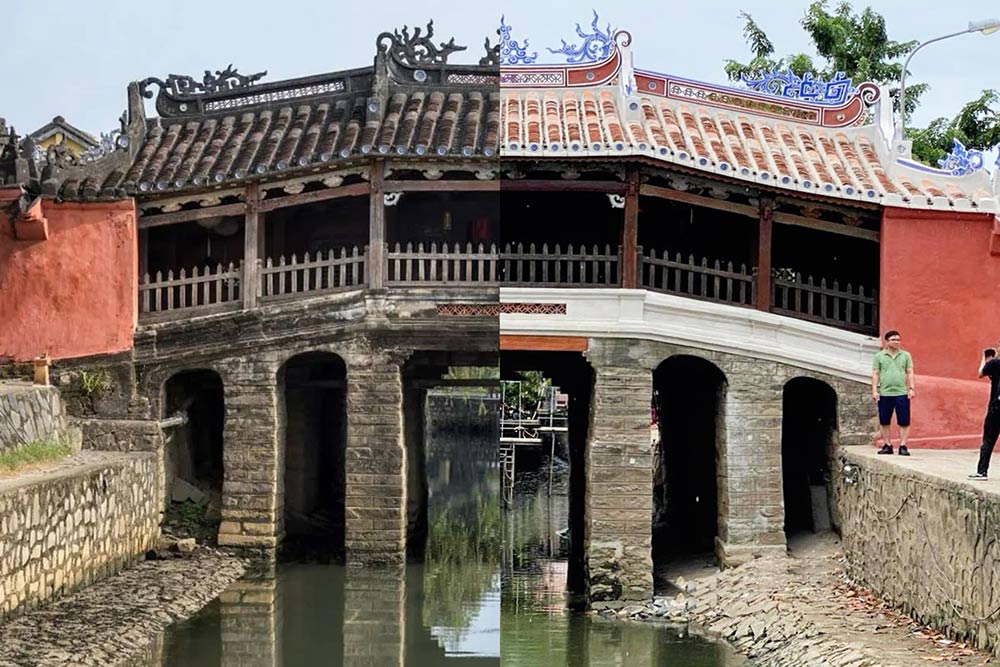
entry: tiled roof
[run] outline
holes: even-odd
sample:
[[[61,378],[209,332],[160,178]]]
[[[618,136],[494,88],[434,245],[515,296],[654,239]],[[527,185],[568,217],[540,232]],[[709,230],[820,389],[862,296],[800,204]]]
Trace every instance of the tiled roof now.
[[[631,69],[630,37],[620,32],[614,37],[618,46],[605,61],[581,65],[515,65],[500,68],[502,156],[536,159],[596,158],[638,156],[795,191],[902,207],[997,211],[997,195],[987,173],[982,169],[960,176],[895,157],[881,125],[892,125],[888,105],[878,106],[881,90],[868,83],[836,103],[795,100],[747,90],[705,84],[676,77]]]
[[[70,179],[63,183],[63,197],[74,198],[85,188],[110,189],[141,193],[196,187],[278,171],[291,170],[373,154],[469,157],[494,155],[499,147],[499,94],[496,90],[431,88],[390,92],[384,115],[372,121],[367,94],[329,97],[183,118],[148,120],[145,138],[129,169],[113,171],[98,183]]]
[[[639,96],[634,110],[623,109],[614,87],[550,90],[502,91],[501,122],[504,132],[502,155],[541,158],[643,156],[764,184],[819,194],[896,205],[948,205],[971,210],[994,196],[985,184],[970,188],[968,180],[944,175],[921,174],[911,169],[899,169],[890,177],[876,142],[882,142],[874,126],[838,128],[818,127],[661,98]]]

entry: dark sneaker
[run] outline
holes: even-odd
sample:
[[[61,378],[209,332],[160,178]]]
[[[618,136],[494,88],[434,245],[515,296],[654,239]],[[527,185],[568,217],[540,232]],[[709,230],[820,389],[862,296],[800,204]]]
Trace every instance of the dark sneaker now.
[[[910,456],[910,454],[906,445],[899,445],[898,455],[903,456]]]
[[[884,444],[880,450],[877,453],[881,455],[886,455],[886,454],[890,455],[894,453],[893,447],[889,444]]]
[[[968,476],[968,479],[972,480],[976,480],[987,481],[987,474],[977,472]]]

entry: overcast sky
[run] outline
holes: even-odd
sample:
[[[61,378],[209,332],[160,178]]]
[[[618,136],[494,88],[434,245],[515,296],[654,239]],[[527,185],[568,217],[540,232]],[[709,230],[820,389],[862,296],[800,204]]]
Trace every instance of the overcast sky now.
[[[452,62],[476,62],[483,53],[483,38],[494,35],[502,12],[518,40],[528,39],[531,49],[548,56],[545,48],[575,37],[575,22],[588,29],[594,8],[602,22],[632,32],[636,67],[712,82],[724,83],[723,63],[726,58],[747,59],[748,51],[741,34],[740,10],[748,11],[766,31],[780,54],[810,49],[799,21],[809,3],[804,0],[723,0],[580,2],[525,0],[475,4],[450,1],[252,0],[217,2],[210,0],[168,0],[156,3],[131,0],[7,0],[1,4],[5,35],[0,40],[0,115],[24,135],[59,115],[92,134],[114,128],[126,102],[126,86],[129,81],[172,73],[200,76],[205,69],[218,70],[231,63],[243,73],[268,70],[267,81],[370,65],[374,56],[376,35],[405,23],[421,25],[434,18],[435,37],[467,45],[470,49]],[[1000,60],[1000,32],[991,36],[967,35],[925,48],[911,62],[912,81],[931,84],[914,122],[921,125],[938,116],[954,116],[961,104],[978,96],[982,88],[1000,88],[997,65]],[[892,40],[925,39],[964,29],[969,20],[1000,15],[1000,4],[994,0],[874,0],[870,4],[885,17]]]

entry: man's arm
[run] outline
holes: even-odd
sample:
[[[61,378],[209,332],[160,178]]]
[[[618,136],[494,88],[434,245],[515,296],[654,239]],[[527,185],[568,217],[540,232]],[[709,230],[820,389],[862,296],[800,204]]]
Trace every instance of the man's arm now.
[[[908,394],[911,399],[914,395],[915,397],[914,371],[912,363],[906,368],[906,382],[908,390]]]
[[[871,383],[871,387],[872,397],[877,402],[878,398],[879,370],[875,368],[872,373]]]

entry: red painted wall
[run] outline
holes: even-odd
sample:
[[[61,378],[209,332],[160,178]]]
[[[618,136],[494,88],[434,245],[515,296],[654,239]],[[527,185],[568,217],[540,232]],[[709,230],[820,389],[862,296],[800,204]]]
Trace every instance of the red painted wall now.
[[[994,215],[884,208],[881,237],[881,271],[880,322],[882,330],[900,330],[904,347],[914,356],[917,395],[914,401],[911,435],[914,445],[941,448],[978,447],[989,386],[988,381],[975,378],[983,347],[994,346],[1000,336],[1000,257],[989,254]]]
[[[49,239],[41,241],[20,241],[15,239],[11,215],[18,211],[0,198],[0,357],[27,360],[47,352],[55,359],[124,351],[131,348],[133,331],[137,313],[137,250],[136,211],[133,201],[103,203],[68,203],[42,202],[41,213],[47,221]],[[11,195],[9,190],[0,195]]]

